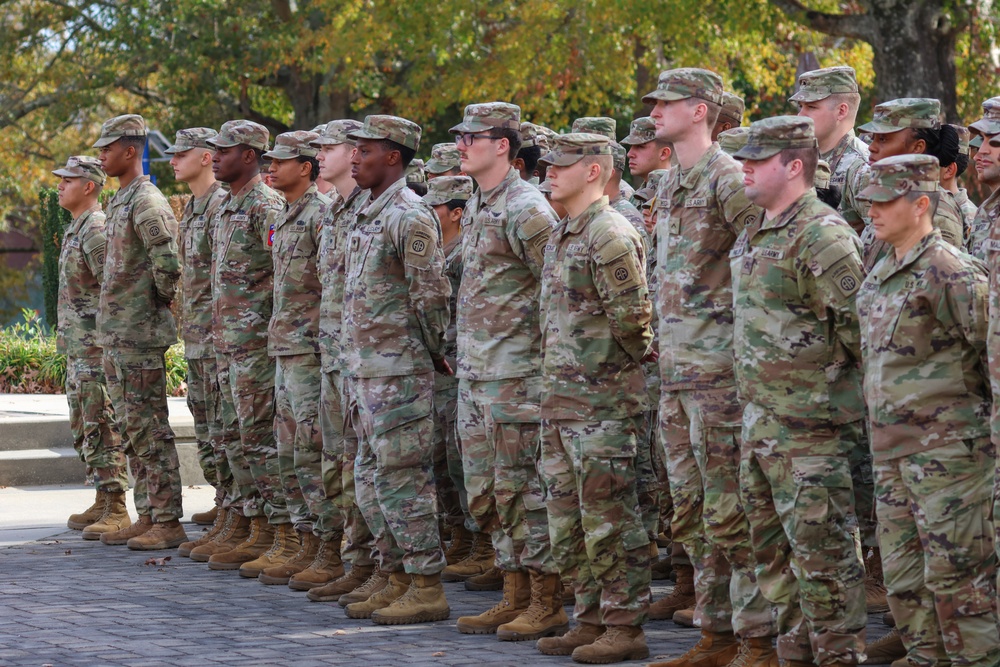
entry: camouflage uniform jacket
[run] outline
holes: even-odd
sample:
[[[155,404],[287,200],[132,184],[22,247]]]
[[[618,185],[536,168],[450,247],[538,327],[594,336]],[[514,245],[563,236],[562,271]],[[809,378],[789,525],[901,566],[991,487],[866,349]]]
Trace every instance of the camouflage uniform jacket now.
[[[938,191],[938,203],[933,216],[933,226],[939,230],[943,239],[957,248],[961,249],[965,247],[965,227],[963,215],[957,204],[955,197],[950,192],[939,186]],[[866,212],[865,222],[866,226],[861,236],[863,248],[863,264],[866,274],[872,270],[882,258],[892,253],[892,247],[887,243],[876,238],[874,229]]]
[[[448,304],[450,285],[444,273],[444,259],[438,232],[440,225],[434,212],[400,178],[376,199],[360,209],[351,227],[347,252],[345,295],[343,307],[342,346],[347,374],[363,378],[390,377],[416,374],[433,371],[432,358],[443,358],[449,317]]]
[[[858,160],[848,166],[843,185],[841,200],[838,210],[847,223],[860,235],[864,233],[868,224],[868,213],[870,206],[869,202],[858,197],[858,193],[868,186],[870,181],[870,171],[868,163]],[[833,184],[831,175],[831,185]]]
[[[182,316],[182,335],[185,345],[185,356],[190,359],[214,358],[212,294],[213,256],[215,215],[228,194],[217,181],[202,197],[188,199],[179,226],[179,248],[181,260]]]
[[[871,442],[875,460],[890,460],[949,443],[987,436],[991,401],[986,354],[988,293],[987,278],[983,264],[950,246],[936,230],[917,243],[900,261],[893,254],[885,258],[865,280],[856,300],[861,324],[865,374],[865,395],[872,427]]]
[[[102,351],[97,341],[97,318],[106,251],[105,216],[99,205],[95,206],[70,222],[66,229],[62,240],[59,261],[59,287],[57,313],[58,320],[57,335],[57,351],[75,357],[101,357]]]
[[[733,295],[728,253],[743,228],[757,219],[762,212],[745,196],[741,166],[714,143],[695,166],[686,171],[674,167],[661,181],[657,195],[656,223],[657,281],[656,305],[659,327],[660,370],[663,390],[700,389],[733,385]]]
[[[341,370],[343,365],[341,345],[341,326],[344,297],[345,274],[347,258],[345,250],[350,226],[355,218],[358,210],[368,202],[369,192],[356,187],[346,200],[339,198],[332,202],[330,212],[321,227],[318,266],[322,292],[319,315],[319,344],[321,355],[322,371],[327,373]]]
[[[177,341],[177,327],[169,305],[175,297],[180,271],[177,248],[177,223],[167,200],[147,176],[140,176],[117,192],[108,205],[106,230],[107,246],[98,317],[99,341],[102,347],[126,349],[153,349],[169,347]]]
[[[271,252],[271,233],[283,211],[284,201],[279,194],[264,184],[260,176],[256,176],[237,193],[231,193],[218,211],[215,226],[216,254],[213,301],[216,351],[227,354],[266,347],[268,338],[267,328],[272,314],[273,296],[273,266]]]
[[[992,271],[994,267],[992,262],[988,260],[989,254],[989,241],[997,220],[1000,215],[1000,189],[993,191],[983,202],[977,210],[975,217],[971,225],[969,238],[967,241],[966,248],[968,252],[979,259],[989,263]]]
[[[974,220],[978,209],[971,201],[965,188],[958,188],[958,193],[952,193],[956,203],[963,217],[964,229],[964,243],[962,247],[968,246]]]
[[[454,369],[456,365],[457,349],[457,299],[462,277],[462,249],[461,236],[457,235],[444,247],[443,251],[445,258],[445,273],[451,286],[451,295],[449,299],[450,320],[445,336],[445,350],[444,355],[450,366]],[[435,374],[435,391],[443,391],[457,387],[459,379],[455,376],[447,376],[440,374]]]
[[[273,300],[273,311],[268,329],[268,353],[272,356],[283,356],[303,354],[319,354],[319,325],[321,294],[322,289],[317,265],[320,228],[328,214],[332,203],[329,197],[320,193],[314,182],[298,200],[286,206],[275,226],[271,252],[274,269]]]
[[[624,197],[620,195],[609,202],[610,206],[629,221],[639,234],[642,240],[645,254],[648,256],[651,245],[648,233],[646,229],[642,215],[638,209]]]
[[[867,145],[856,136],[852,129],[844,136],[832,150],[825,154],[821,154],[819,158],[829,163],[831,172],[830,187],[835,188],[843,195],[849,172],[868,165],[869,153]],[[855,221],[848,221],[858,234],[863,227],[860,217]]]
[[[859,326],[854,310],[854,297],[863,279],[858,237],[835,211],[821,202],[811,190],[771,221],[766,219],[745,229],[730,252],[734,287],[736,373],[741,401],[758,404],[782,418],[806,417],[843,424],[864,418],[860,374],[857,369],[861,354]]]
[[[645,250],[641,239],[630,223],[610,207],[607,197],[601,197],[576,218],[565,218],[559,222],[546,247],[540,302],[543,360],[542,417],[550,419],[595,421],[621,419],[642,413],[648,407],[645,380],[640,363],[652,344],[651,310],[645,273]]]
[[[520,179],[512,167],[502,182],[491,191],[478,190],[468,202],[462,218],[463,274],[458,300],[458,377],[481,382],[539,375],[541,359],[538,307],[539,284],[544,258],[544,248],[556,220],[554,212],[538,190]]]

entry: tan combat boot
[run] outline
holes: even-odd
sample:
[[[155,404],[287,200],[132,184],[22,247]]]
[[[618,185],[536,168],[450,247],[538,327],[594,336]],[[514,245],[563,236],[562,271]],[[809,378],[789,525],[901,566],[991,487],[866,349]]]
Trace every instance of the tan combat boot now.
[[[497,632],[498,639],[504,641],[515,641],[534,640],[542,637],[565,634],[569,629],[569,620],[562,605],[562,582],[559,574],[546,574],[530,572],[531,592],[529,607],[515,619],[498,627]]]
[[[104,512],[106,500],[105,501],[106,492],[97,489],[95,500],[93,504],[81,513],[73,514],[68,518],[67,525],[70,529],[77,530],[82,530],[100,519]]]
[[[865,563],[866,574],[865,585],[865,595],[867,614],[883,613],[889,611],[881,559],[880,548],[871,548],[869,557]]]
[[[288,585],[292,590],[310,591],[315,588],[323,586],[344,576],[345,571],[340,553],[341,545],[341,535],[336,535],[332,540],[316,540],[318,545],[314,558],[306,568],[290,577]]]
[[[539,639],[536,644],[536,648],[545,655],[571,655],[577,648],[591,644],[599,638],[605,631],[605,626],[579,622],[565,634],[557,637],[547,637]]]
[[[253,560],[243,563],[239,569],[240,576],[247,578],[257,578],[263,570],[282,564],[295,557],[300,547],[298,535],[290,522],[274,526],[273,543],[266,551]]]
[[[185,542],[178,547],[178,555],[182,557],[190,557],[192,550],[195,548],[213,541],[223,530],[227,523],[229,512],[222,508],[216,515],[216,519],[209,530],[195,540]]]
[[[481,614],[474,616],[460,617],[457,622],[457,629],[464,634],[491,634],[496,632],[498,627],[515,619],[529,608],[531,597],[530,578],[528,572],[503,572],[503,596],[500,602]]]
[[[490,536],[485,533],[479,532],[473,534],[473,543],[467,556],[455,564],[447,566],[442,573],[442,581],[448,582],[457,581],[464,581],[470,577],[482,574],[492,568],[496,558]]]
[[[84,528],[81,537],[86,540],[96,540],[101,539],[105,544],[118,545],[125,544],[127,540],[141,533],[133,533],[127,537],[116,533],[129,530],[133,525],[126,506],[126,493],[122,492],[106,492],[105,497],[105,505],[102,514],[96,522]],[[104,541],[103,536],[107,534],[114,536],[112,541]]]
[[[274,537],[274,530],[264,516],[256,516],[249,519],[249,531],[247,536],[243,541],[226,551],[217,552],[211,555],[208,560],[208,567],[212,570],[238,570],[242,564],[254,560],[271,547]],[[195,554],[205,547],[200,547],[192,553]]]
[[[688,608],[694,607],[695,603],[694,576],[693,566],[689,565],[678,565],[675,569],[676,583],[671,593],[667,596],[651,604],[649,610],[649,619],[654,620],[662,620],[671,619],[676,612]]]
[[[893,628],[889,633],[867,645],[864,651],[866,658],[859,664],[867,664],[876,665],[894,663],[898,660],[905,661],[907,652],[898,629]]]
[[[227,515],[221,531],[210,541],[192,549],[190,555],[192,560],[198,562],[208,562],[212,555],[232,550],[246,540],[250,533],[251,519],[246,517],[234,510],[230,510]]]
[[[381,570],[381,568],[376,566],[369,577],[359,586],[353,590],[340,596],[337,603],[343,608],[350,604],[367,600],[374,594],[387,586],[389,579],[389,573]]]
[[[127,547],[132,550],[161,550],[175,548],[187,541],[187,535],[177,518],[163,522],[156,522],[151,529],[136,537],[127,540]]]
[[[450,610],[440,578],[440,572],[432,575],[410,574],[411,581],[408,590],[388,606],[374,611],[370,617],[377,625],[399,625],[440,621],[450,617]]]
[[[264,585],[287,585],[292,575],[296,574],[307,568],[313,561],[318,550],[318,540],[312,532],[297,532],[299,548],[293,557],[282,563],[263,569],[257,579]]]
[[[339,601],[341,597],[357,589],[365,583],[375,570],[375,566],[353,566],[349,571],[328,584],[309,589],[307,596],[310,601],[325,602],[332,602]]]
[[[677,625],[690,628],[698,627],[698,625],[695,621],[695,608],[689,608],[676,611],[672,618],[673,622]]]
[[[464,582],[464,587],[470,591],[488,591],[501,590],[503,585],[503,570],[497,566],[493,566],[481,574],[469,577]]]
[[[389,576],[385,586],[373,594],[366,600],[347,604],[345,608],[347,617],[354,619],[362,619],[371,618],[373,613],[377,610],[386,608],[406,593],[409,588],[411,579],[410,575],[403,572],[393,572]]]
[[[736,657],[729,663],[728,667],[780,667],[779,659],[771,637],[756,637],[741,640]]]
[[[733,633],[715,633],[702,630],[701,637],[696,645],[683,655],[667,661],[647,664],[647,667],[725,667],[735,658],[739,650],[740,645]]]
[[[576,648],[572,653],[572,658],[575,662],[593,664],[603,664],[628,660],[641,660],[649,657],[649,652],[642,626],[608,626],[603,634],[590,644]]]
[[[471,551],[473,544],[474,533],[468,530],[462,525],[454,525],[451,531],[451,542],[448,548],[445,552],[445,557],[447,565],[453,565],[458,563],[467,557]]]
[[[217,517],[220,512],[220,507],[217,505],[210,510],[206,512],[195,513],[191,515],[191,521],[198,525],[214,525]]]

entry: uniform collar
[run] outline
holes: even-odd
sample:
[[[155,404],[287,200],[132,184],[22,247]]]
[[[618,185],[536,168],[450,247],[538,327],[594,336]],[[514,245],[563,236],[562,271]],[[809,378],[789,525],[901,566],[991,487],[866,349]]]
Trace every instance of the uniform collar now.
[[[590,205],[578,216],[574,218],[565,218],[563,225],[563,234],[577,234],[581,233],[600,210],[609,205],[609,200],[607,196],[602,196]]]
[[[879,282],[884,282],[897,273],[904,271],[917,262],[924,253],[941,238],[940,231],[935,228],[923,238],[901,258],[897,260],[894,248],[890,247],[890,252],[876,276]]]
[[[369,219],[377,217],[393,198],[395,198],[402,189],[406,187],[405,177],[401,176],[398,180],[391,184],[379,197],[362,208],[358,215]]]
[[[695,188],[705,172],[708,165],[718,154],[722,150],[717,142],[713,142],[694,166],[690,169],[681,172],[679,183],[680,187],[689,190]]]

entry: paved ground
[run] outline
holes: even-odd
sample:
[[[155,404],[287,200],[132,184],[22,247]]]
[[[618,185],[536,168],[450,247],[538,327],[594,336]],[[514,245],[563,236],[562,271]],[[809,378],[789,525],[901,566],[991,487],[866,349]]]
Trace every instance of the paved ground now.
[[[465,636],[455,630],[455,618],[480,612],[500,599],[500,592],[470,593],[460,584],[445,584],[452,611],[450,620],[428,625],[385,627],[346,618],[338,604],[308,602],[304,593],[240,578],[236,572],[214,572],[171,551],[143,553],[81,540],[78,532],[65,530],[65,514],[85,508],[93,496],[93,490],[59,487],[38,489],[0,489],[0,536],[10,546],[0,547],[0,665],[7,667],[61,667],[202,665],[377,666],[476,665],[480,667],[573,664],[569,658],[541,656],[531,643],[497,642],[493,636]],[[699,632],[664,622],[651,622],[645,627],[653,656],[678,656],[695,643]],[[211,503],[210,488],[185,488],[186,514],[206,509]],[[873,616],[869,636],[879,636],[887,630]],[[655,581],[654,598],[667,593],[670,587]],[[188,534],[195,537],[203,528],[186,523]],[[148,559],[173,556],[160,565]],[[29,529],[12,527],[18,521],[31,525]]]

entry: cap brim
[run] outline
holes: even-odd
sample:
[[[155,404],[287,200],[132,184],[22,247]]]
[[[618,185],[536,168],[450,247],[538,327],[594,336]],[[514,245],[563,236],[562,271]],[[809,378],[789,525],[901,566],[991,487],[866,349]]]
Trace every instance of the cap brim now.
[[[350,139],[384,140],[388,139],[388,135],[375,134],[362,129],[352,132],[347,135]]]
[[[970,132],[989,136],[992,135],[1000,134],[1000,121],[986,118],[983,118],[967,126]]]
[[[234,147],[240,145],[240,142],[222,140],[216,137],[216,138],[209,139],[205,142],[214,147],[219,148],[229,148]]]
[[[473,120],[474,121],[465,121],[453,127],[448,132],[454,134],[465,133],[475,133],[482,132],[494,129],[494,127],[486,123]]]
[[[649,201],[655,194],[655,190],[651,188],[640,188],[634,192],[634,198],[639,199],[643,202]]]
[[[787,99],[791,102],[816,102],[827,98],[832,94],[828,93],[821,93],[817,91],[800,90]]]
[[[858,127],[858,131],[863,132],[870,133],[887,134],[901,131],[908,128],[899,127],[885,122],[873,120]]]
[[[970,148],[980,148],[984,142],[984,138],[982,134],[977,134],[973,137],[972,137],[969,143]]]
[[[101,148],[112,144],[122,137],[100,137],[91,147],[97,148]]]
[[[623,145],[642,145],[654,141],[655,137],[647,139],[643,139],[635,136],[631,134],[629,134],[619,142]]]
[[[164,150],[164,154],[173,154],[182,153],[187,151],[192,150],[197,147],[191,146],[178,145],[174,145]]]
[[[751,160],[757,161],[767,159],[779,153],[783,150],[781,147],[767,146],[757,146],[745,145],[733,153],[732,157],[736,159]]]
[[[60,168],[51,172],[53,174],[62,177],[77,178],[81,178],[84,176],[82,174],[76,173],[64,168]]]
[[[657,100],[668,101],[675,101],[689,98],[693,96],[667,90],[667,91],[657,89],[649,93],[642,98],[642,102],[648,104],[654,104]]]
[[[273,150],[263,153],[262,158],[269,159],[288,160],[300,157],[312,157],[289,151],[281,150]]]
[[[436,174],[440,174],[459,167],[459,165],[450,166],[442,162],[431,159],[425,165],[424,170],[429,173]]]
[[[584,155],[562,154],[558,154],[554,152],[550,152],[539,158],[538,162],[549,165],[562,167],[566,166],[570,166],[578,162],[583,159]]]
[[[858,197],[866,201],[879,202],[888,202],[893,201],[905,195],[905,191],[901,192],[894,189],[878,185],[869,185],[858,193]]]
[[[347,144],[351,142],[345,140],[341,140],[335,139],[328,137],[321,137],[317,139],[309,142],[309,145],[316,148],[319,148],[323,146]]]
[[[439,196],[433,195],[429,193],[429,194],[423,196],[422,198],[424,202],[430,206],[436,206],[446,204],[449,200]]]

